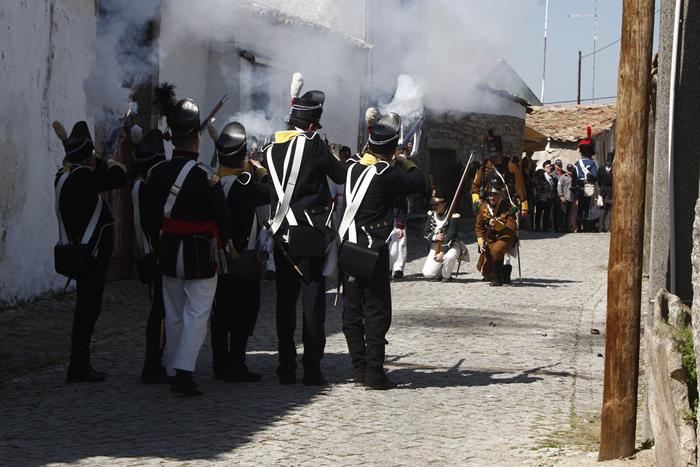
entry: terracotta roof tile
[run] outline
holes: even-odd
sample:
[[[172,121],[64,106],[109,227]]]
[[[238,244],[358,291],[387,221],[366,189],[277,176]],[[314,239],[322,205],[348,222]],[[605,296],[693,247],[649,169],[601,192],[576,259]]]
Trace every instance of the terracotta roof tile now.
[[[586,126],[591,125],[593,136],[611,129],[615,119],[616,109],[615,104],[606,104],[604,105],[582,105],[562,107],[552,106],[533,107],[532,112],[526,115],[526,125],[551,139],[566,142],[575,142],[586,137]]]

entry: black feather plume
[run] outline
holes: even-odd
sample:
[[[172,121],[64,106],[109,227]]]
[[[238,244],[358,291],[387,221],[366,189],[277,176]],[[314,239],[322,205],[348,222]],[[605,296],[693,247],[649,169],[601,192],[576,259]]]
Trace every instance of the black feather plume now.
[[[177,102],[175,92],[175,84],[164,82],[154,90],[154,97],[153,106],[157,111],[159,116],[168,116],[173,110]]]

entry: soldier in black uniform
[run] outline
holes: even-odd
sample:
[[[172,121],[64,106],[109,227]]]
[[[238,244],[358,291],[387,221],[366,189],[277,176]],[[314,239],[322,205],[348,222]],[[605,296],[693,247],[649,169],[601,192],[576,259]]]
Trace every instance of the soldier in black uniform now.
[[[250,160],[250,164],[254,167],[256,174],[243,170],[247,152],[245,128],[236,121],[226,125],[216,140],[215,145],[219,164],[218,175],[223,186],[232,219],[232,244],[238,254],[251,255],[255,257],[246,277],[235,277],[232,271],[219,277],[211,322],[211,332],[214,374],[217,379],[225,379],[230,382],[255,382],[262,378],[261,374],[249,371],[245,362],[247,341],[253,332],[259,311],[262,264],[258,262],[257,238],[260,229],[255,207],[269,204],[270,200],[267,172],[257,161]]]
[[[84,271],[76,278],[77,298],[72,329],[70,362],[67,377],[68,383],[81,382],[103,382],[106,376],[92,367],[90,360],[90,345],[95,323],[100,313],[107,270],[114,243],[114,220],[106,203],[99,194],[120,187],[126,182],[125,168],[118,162],[95,157],[93,142],[86,121],[77,122],[68,138],[59,122],[54,122],[54,127],[65,148],[64,166],[56,173],[55,182],[61,244],[87,244],[91,254]],[[89,239],[84,238],[91,225],[95,228]],[[96,224],[90,222],[95,215]]]
[[[397,114],[389,113],[374,124],[371,130],[366,151],[357,163],[351,160],[345,186],[347,203],[346,212],[339,234],[341,239],[377,252],[375,267],[370,277],[352,276],[342,262],[344,244],[341,248],[341,268],[345,270],[343,328],[352,361],[355,382],[363,384],[372,389],[391,389],[397,385],[388,378],[383,368],[386,342],[385,336],[390,327],[392,310],[391,301],[389,253],[386,241],[394,226],[394,206],[396,196],[422,192],[425,188],[425,180],[422,172],[402,155],[397,156],[395,165],[390,164],[398,141],[401,121]],[[374,169],[376,171],[362,200],[353,199],[350,191]],[[348,218],[351,204],[360,203],[353,218]]]
[[[310,91],[299,97],[301,76],[296,73],[292,93],[292,106],[288,121],[288,130],[277,132],[273,144],[266,148],[265,167],[270,171],[272,218],[270,229],[276,240],[275,252],[277,300],[276,308],[279,362],[277,373],[281,384],[293,384],[296,380],[296,352],[294,338],[296,323],[296,303],[301,290],[303,307],[304,385],[323,385],[320,363],[325,349],[325,288],[324,265],[327,245],[333,241],[334,235],[330,227],[333,205],[328,184],[328,176],[334,183],[345,183],[345,167],[333,155],[316,130],[321,128],[320,122],[325,96],[322,91]],[[296,175],[295,185],[289,182]],[[295,169],[294,160],[301,164]]]
[[[146,337],[146,354],[141,376],[141,381],[146,384],[158,384],[167,383],[168,379],[162,361],[162,342],[164,342],[163,322],[165,314],[162,290],[162,276],[157,265],[157,257],[158,237],[152,238],[148,227],[148,207],[146,191],[146,185],[148,177],[152,169],[165,161],[165,151],[162,132],[156,128],[143,135],[139,126],[133,126],[131,133],[131,138],[134,145],[133,163],[132,167],[136,176],[132,190],[132,200],[134,220],[134,229],[137,252],[136,264],[138,273],[142,282],[151,284],[152,290],[151,309],[147,320]]]
[[[147,197],[149,205],[149,227],[154,237],[161,231],[159,259],[163,276],[163,296],[165,305],[166,343],[165,348],[166,368],[172,379],[171,390],[186,396],[202,395],[192,377],[199,351],[206,336],[207,324],[216,290],[218,268],[223,258],[222,247],[230,240],[231,218],[222,187],[215,178],[210,180],[208,171],[196,163],[199,156],[200,129],[199,108],[193,99],[175,100],[174,87],[165,83],[156,90],[156,101],[160,115],[166,116],[175,149],[171,159],[153,168],[147,186]]]

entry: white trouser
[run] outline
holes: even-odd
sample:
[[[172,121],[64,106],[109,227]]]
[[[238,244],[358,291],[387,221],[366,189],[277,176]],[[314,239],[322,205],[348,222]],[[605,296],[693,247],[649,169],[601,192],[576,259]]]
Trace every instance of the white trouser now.
[[[217,283],[217,276],[207,279],[185,280],[182,253],[182,248],[179,249],[176,270],[178,278],[163,276],[163,295],[165,310],[165,320],[166,340],[164,352],[165,356],[165,365],[169,376],[175,376],[175,370],[182,370],[194,372],[197,358],[207,332],[207,324],[215,295]]]
[[[460,249],[458,245],[453,245],[443,256],[443,262],[438,262],[434,260],[435,253],[432,249],[428,254],[422,271],[423,277],[430,279],[438,277],[441,273],[444,279],[449,278],[454,270],[458,259],[460,255]]]
[[[390,235],[389,249],[390,259],[390,264],[392,268],[392,271],[399,271],[403,272],[407,256],[407,240],[405,230],[403,236],[399,238],[395,228]]]

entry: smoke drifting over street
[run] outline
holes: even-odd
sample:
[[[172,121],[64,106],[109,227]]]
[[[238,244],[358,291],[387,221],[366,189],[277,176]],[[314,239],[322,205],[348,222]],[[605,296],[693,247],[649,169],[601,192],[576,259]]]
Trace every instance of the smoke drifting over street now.
[[[229,87],[240,95],[238,108],[226,108],[220,117],[218,127],[234,118],[244,122],[256,137],[282,125],[288,111],[288,87],[292,71],[300,71],[305,78],[304,90],[321,89],[326,93],[326,113],[343,112],[345,99],[361,97],[347,95],[348,82],[362,82],[367,105],[378,105],[383,112],[395,111],[407,117],[425,107],[434,112],[451,111],[498,112],[504,100],[478,91],[476,86],[487,78],[491,67],[517,35],[519,16],[528,5],[501,0],[459,1],[441,0],[401,2],[402,8],[389,7],[396,2],[368,1],[367,6],[368,24],[365,38],[350,37],[327,27],[307,24],[292,15],[282,14],[273,8],[278,3],[246,0],[209,0],[201,2],[186,0],[106,0],[100,3],[102,13],[95,67],[85,86],[92,117],[104,112],[120,115],[126,110],[132,78],[149,73],[154,63],[180,51],[183,43],[193,41],[232,50],[218,65]],[[144,45],[143,36],[146,24],[158,14],[178,34],[157,40],[159,50],[151,49]],[[256,35],[266,38],[264,42],[247,45],[241,35],[251,17],[257,19]],[[239,56],[238,51],[254,47],[258,59],[270,64],[261,70]],[[271,96],[262,101],[250,98],[262,89]],[[347,7],[364,7],[361,3],[344,1]],[[371,80],[366,57],[371,57]]]

